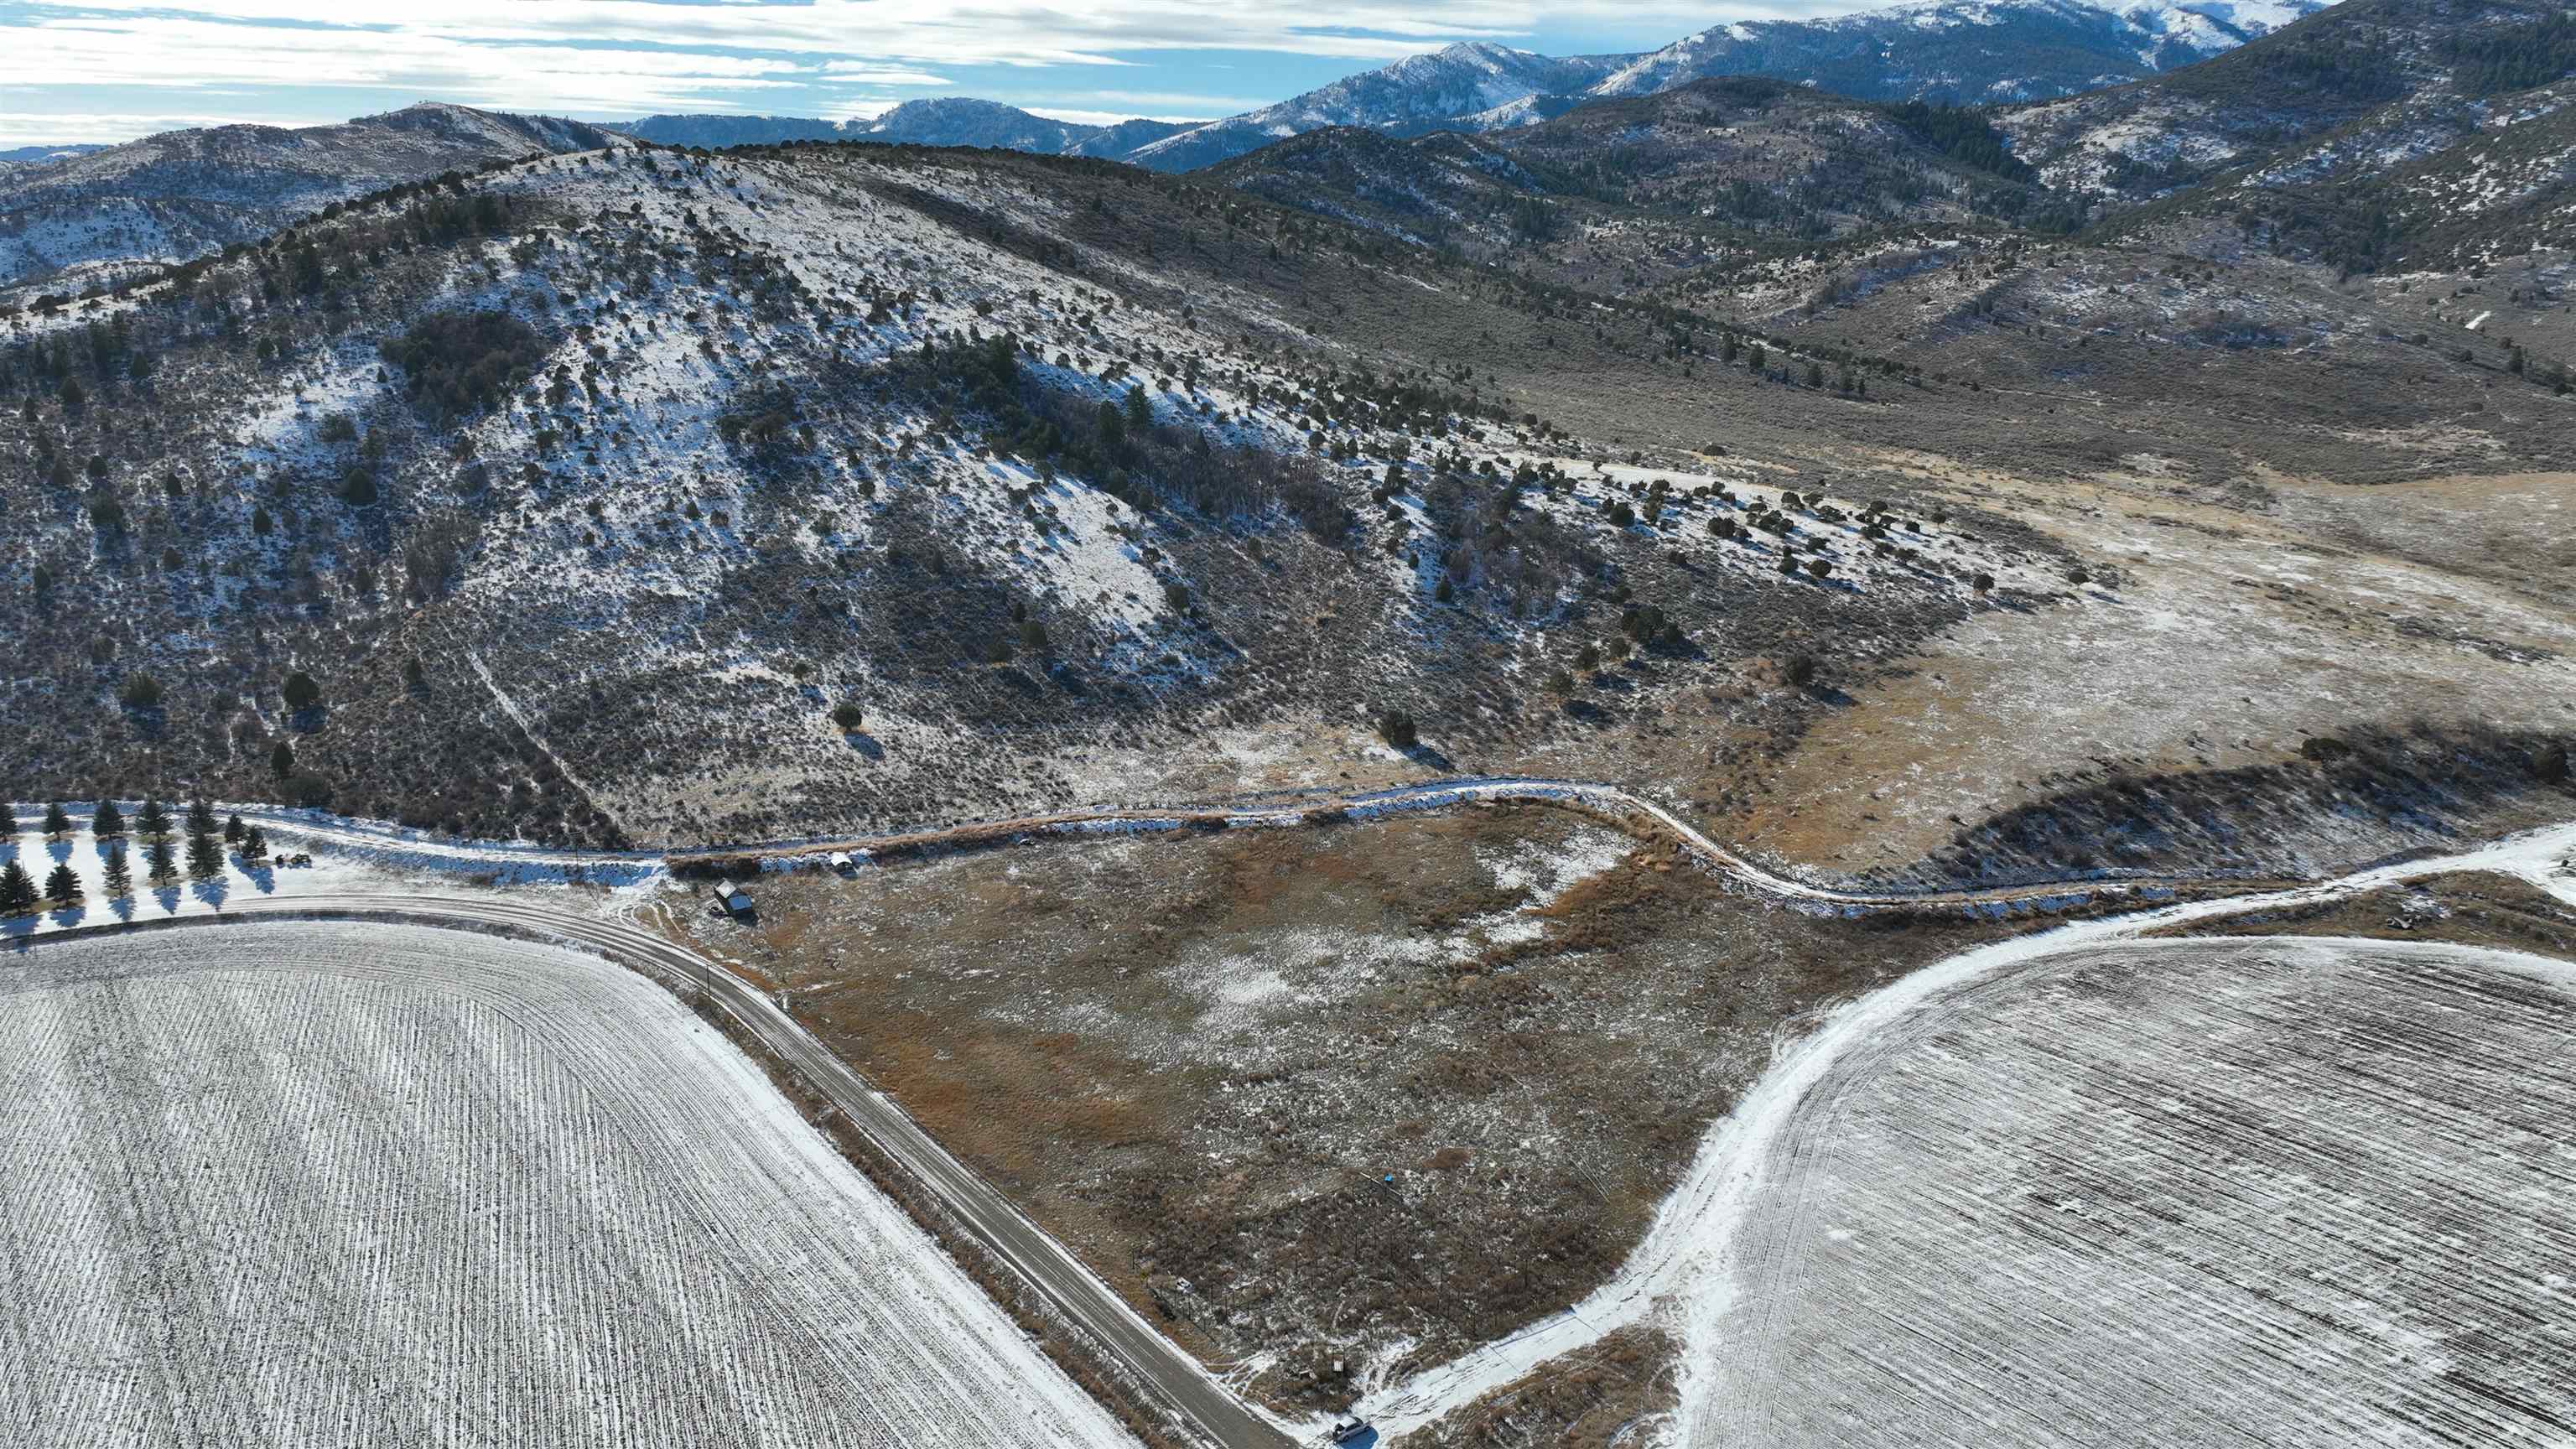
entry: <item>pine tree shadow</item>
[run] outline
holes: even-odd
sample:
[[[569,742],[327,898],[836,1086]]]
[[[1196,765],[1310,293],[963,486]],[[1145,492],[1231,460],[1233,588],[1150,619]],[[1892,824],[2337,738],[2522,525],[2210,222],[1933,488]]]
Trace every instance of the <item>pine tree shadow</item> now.
[[[1408,760],[1434,772],[1444,774],[1453,772],[1453,762],[1445,754],[1429,745],[1417,742],[1413,745],[1401,748],[1399,752]]]

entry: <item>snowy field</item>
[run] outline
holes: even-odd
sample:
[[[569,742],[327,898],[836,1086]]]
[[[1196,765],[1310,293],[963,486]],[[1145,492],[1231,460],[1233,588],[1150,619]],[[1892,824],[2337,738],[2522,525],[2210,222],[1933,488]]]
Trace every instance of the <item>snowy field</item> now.
[[[426,929],[255,925],[41,945],[0,958],[0,1091],[12,1105],[1,1134],[0,1443],[77,1444],[431,1444],[1096,1445],[1126,1442],[1120,1431],[889,1202],[809,1128],[739,1052],[658,988],[609,964],[556,949]]]
[[[2567,1445],[2576,1434],[2576,1171],[2565,1129],[2576,1117],[2576,967],[2535,957],[2431,944],[2264,940],[2131,942],[2078,951],[1957,988],[1851,1050],[1806,1095],[1750,1208],[1721,1332],[1696,1346],[1686,1394],[1689,1445],[1860,1446]]]

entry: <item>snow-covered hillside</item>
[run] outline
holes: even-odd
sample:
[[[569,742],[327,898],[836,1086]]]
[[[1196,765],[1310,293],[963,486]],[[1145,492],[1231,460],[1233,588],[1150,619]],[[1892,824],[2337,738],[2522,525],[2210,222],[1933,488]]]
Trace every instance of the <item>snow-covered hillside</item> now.
[[[426,103],[337,125],[300,129],[245,125],[174,131],[37,165],[0,169],[0,288],[103,267],[184,259],[259,236],[327,204],[392,185],[543,153],[594,149],[624,142],[597,127],[548,117],[504,114],[445,104]]]
[[[2131,80],[2213,56],[2326,7],[2329,0],[2146,0],[2124,5],[2093,5],[2074,0],[1910,0],[1902,5],[1813,20],[1735,22],[1702,31],[1649,54],[1557,59],[1487,43],[1465,43],[1356,76],[1265,108],[1208,124],[1142,148],[1125,158],[1159,170],[1194,170],[1282,138],[1332,126],[1362,126],[1404,135],[1436,128],[1491,130],[1543,120],[1589,101],[1668,91],[1711,76],[1759,75],[1863,99],[1937,98],[1966,103],[2043,98]]]
[[[440,189],[370,201],[121,306],[22,318],[10,375],[48,388],[21,456],[40,490],[65,458],[102,457],[93,493],[31,492],[5,554],[50,600],[36,648],[79,678],[18,687],[82,699],[44,712],[118,754],[130,724],[117,696],[150,674],[184,717],[234,721],[186,743],[243,785],[417,822],[596,839],[719,838],[1116,798],[1222,723],[1292,717],[1348,733],[1390,705],[1458,710],[1517,736],[1544,736],[1566,717],[1520,701],[1575,664],[1585,642],[1552,627],[1607,607],[1627,638],[1685,661],[1701,621],[1820,613],[1876,651],[1963,607],[1974,574],[2047,586],[2044,566],[1847,508],[1806,514],[1750,470],[1604,471],[1526,404],[1484,396],[1469,370],[1402,366],[1318,334],[1313,295],[1358,301],[1370,323],[1446,335],[1531,326],[1514,302],[1395,270],[1342,235],[1212,190],[1024,158],[840,147],[682,157],[629,149],[534,160]],[[111,359],[95,405],[40,380],[62,336]],[[1852,359],[1779,352],[1777,370],[1803,396],[1857,395]],[[280,706],[280,648],[334,681],[320,717]],[[1763,647],[1767,633],[1710,639],[1722,655]],[[278,739],[294,749],[292,773],[267,767]]]
[[[2210,0],[2206,3],[2097,6],[2070,0],[1910,0],[1889,8],[1814,20],[1733,22],[1703,31],[1624,66],[1593,89],[1597,95],[1630,95],[1665,90],[1712,75],[1762,74],[1862,98],[1944,97],[1961,102],[2032,99],[2124,81],[2207,58],[2324,7],[2324,0]]]
[[[1410,57],[1379,70],[1359,74],[1271,106],[1188,130],[1140,148],[1127,159],[1156,170],[1191,170],[1248,152],[1277,139],[1335,126],[1359,126],[1405,134],[1435,128],[1542,96],[1583,92],[1627,58],[1611,56],[1558,59],[1485,42],[1463,42],[1431,54]]]

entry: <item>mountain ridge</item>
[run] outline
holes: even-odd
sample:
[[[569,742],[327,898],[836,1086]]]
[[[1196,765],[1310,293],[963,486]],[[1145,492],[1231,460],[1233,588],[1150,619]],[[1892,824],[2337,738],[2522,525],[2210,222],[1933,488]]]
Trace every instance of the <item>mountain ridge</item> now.
[[[2140,79],[2211,57],[2325,8],[2330,0],[2143,0],[2124,5],[2065,0],[1911,0],[1896,6],[1810,20],[1737,22],[1710,28],[1654,51],[1557,57],[1485,41],[1465,41],[1343,78],[1264,107],[1198,124],[1129,121],[1112,128],[1054,121],[996,103],[960,97],[909,101],[870,123],[739,117],[648,117],[616,128],[665,144],[771,144],[791,140],[902,140],[921,144],[991,146],[1119,160],[1167,173],[1202,169],[1291,136],[1338,126],[1364,126],[1404,138],[1438,129],[1490,131],[1552,119],[1584,104],[1669,90],[1703,78],[1760,75],[1863,100],[1944,100],[1958,104],[2042,99]]]
[[[266,235],[287,221],[378,188],[539,154],[597,150],[632,143],[597,126],[558,118],[488,111],[449,103],[427,102],[327,126],[292,128],[250,124],[170,131],[60,159],[0,171],[0,286],[98,267],[181,260]]]
[[[704,114],[665,114],[606,124],[605,129],[655,144],[713,149],[807,141],[969,146],[1115,159],[1163,137],[1188,129],[1188,124],[1135,118],[1104,125],[1057,120],[1002,103],[967,97],[937,97],[907,101],[875,117],[835,121],[789,116]]]

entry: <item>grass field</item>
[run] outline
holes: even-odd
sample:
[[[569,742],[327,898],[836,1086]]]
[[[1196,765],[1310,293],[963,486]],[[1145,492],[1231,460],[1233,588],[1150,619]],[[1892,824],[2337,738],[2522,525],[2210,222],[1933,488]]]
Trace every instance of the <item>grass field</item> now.
[[[748,927],[686,911],[689,939],[793,1000],[797,1018],[1080,1255],[1161,1329],[1282,1407],[1321,1411],[1566,1307],[1616,1270],[1688,1164],[1703,1128],[1764,1070],[1780,1034],[1805,1014],[2010,928],[1993,923],[1818,918],[1734,889],[1604,826],[1558,810],[1506,807],[1305,829],[1127,836],[969,854],[857,874],[770,874],[757,883],[762,920]],[[1627,1387],[1651,1398],[1651,1369]]]

